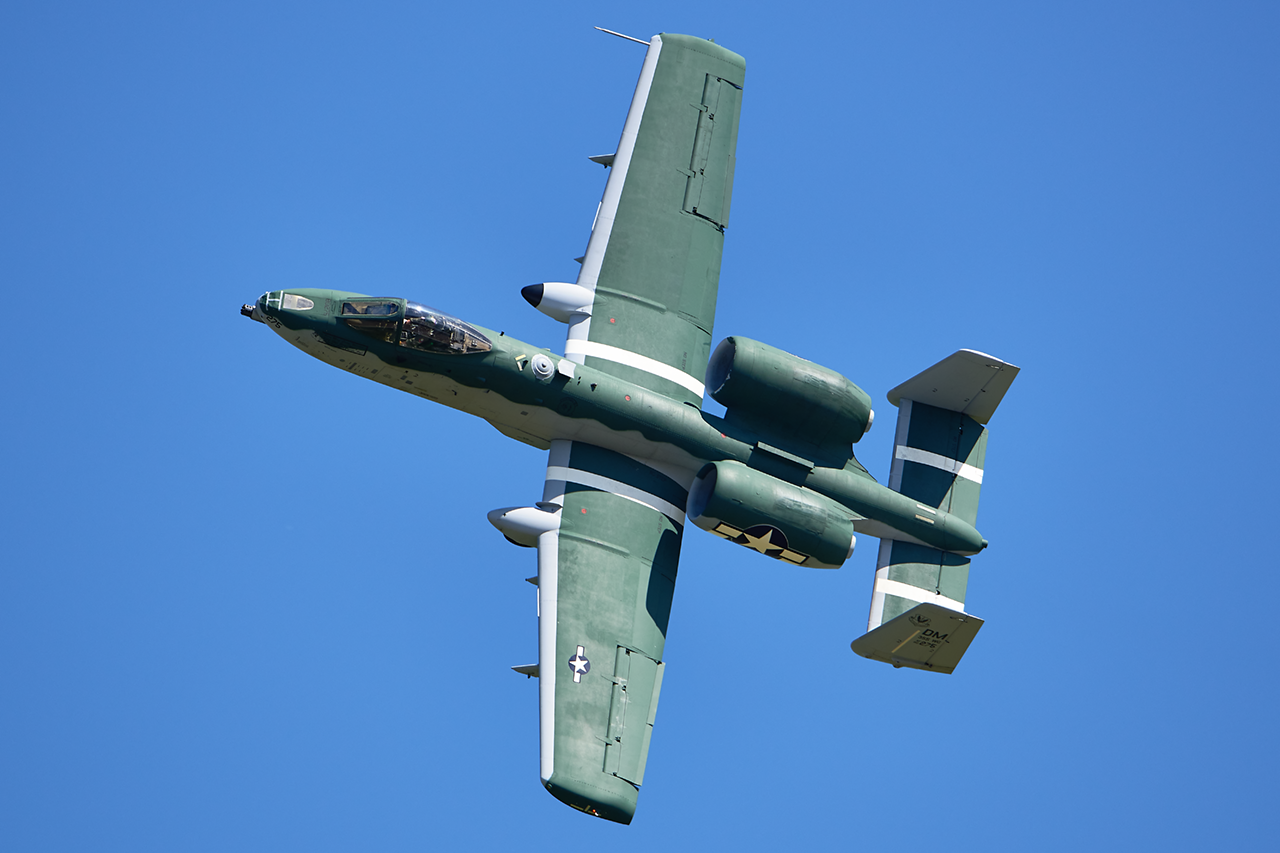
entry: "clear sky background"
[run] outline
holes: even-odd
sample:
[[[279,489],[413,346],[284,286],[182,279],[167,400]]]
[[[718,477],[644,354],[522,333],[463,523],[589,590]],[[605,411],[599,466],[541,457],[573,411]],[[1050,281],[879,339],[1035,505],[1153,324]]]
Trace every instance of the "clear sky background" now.
[[[1280,272],[1280,8],[1270,3],[450,4],[7,2],[0,13],[0,271],[7,310],[0,431],[7,450],[0,510],[0,848],[16,851],[524,850],[741,848],[1020,850],[1256,848],[1274,843],[1277,681],[1276,321]],[[844,373],[875,398],[880,416],[857,456],[884,482],[896,414],[885,391],[961,347],[990,352],[1024,369],[993,420],[979,527],[992,546],[974,562],[967,607],[988,621],[954,676],[892,670],[849,651],[866,626],[877,540],[866,538],[839,572],[793,569],[689,528],[667,648],[668,670],[638,813],[631,828],[589,819],[557,803],[538,784],[536,685],[507,668],[536,660],[534,556],[503,541],[484,513],[540,498],[546,454],[508,440],[483,422],[337,371],[298,352],[237,310],[267,289],[317,286],[408,297],[531,342],[561,348],[565,328],[523,303],[522,285],[574,278],[607,173],[585,158],[614,150],[645,48],[594,32],[595,24],[647,38],[660,30],[711,37],[748,59],[732,220],[726,239],[716,333],[761,339]]]

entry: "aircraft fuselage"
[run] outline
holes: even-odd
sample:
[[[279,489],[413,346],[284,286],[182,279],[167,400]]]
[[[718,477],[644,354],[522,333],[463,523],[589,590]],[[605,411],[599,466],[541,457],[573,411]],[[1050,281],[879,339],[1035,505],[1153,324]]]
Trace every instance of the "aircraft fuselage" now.
[[[353,328],[352,322],[392,322],[341,313],[355,301],[376,302],[378,298],[331,290],[297,289],[267,293],[242,312],[270,326],[285,340],[321,361],[396,389],[481,417],[507,436],[545,450],[553,440],[566,439],[603,447],[645,462],[688,488],[701,467],[711,461],[734,460],[830,498],[849,509],[858,533],[913,542],[962,555],[973,555],[987,545],[974,526],[940,509],[925,506],[876,482],[850,453],[844,467],[789,465],[750,431],[694,407],[506,335],[476,326],[458,323],[488,348],[454,352],[426,351]]]

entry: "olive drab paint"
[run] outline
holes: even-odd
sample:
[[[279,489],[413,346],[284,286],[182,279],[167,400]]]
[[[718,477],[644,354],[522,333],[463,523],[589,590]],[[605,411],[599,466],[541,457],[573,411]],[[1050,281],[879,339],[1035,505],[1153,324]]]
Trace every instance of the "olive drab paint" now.
[[[888,487],[878,483],[854,456],[852,447],[875,421],[869,396],[837,371],[736,335],[711,351],[721,254],[729,220],[746,62],[713,42],[664,33],[651,39],[616,152],[590,158],[610,170],[577,281],[533,284],[521,292],[534,307],[568,326],[562,355],[401,297],[297,287],[271,291],[241,310],[311,356],[374,382],[481,417],[503,434],[548,453],[543,493],[533,506],[496,508],[488,518],[511,543],[537,551],[538,662],[512,668],[538,680],[540,778],[549,793],[582,812],[629,824],[646,773],[666,661],[664,652],[683,534],[688,522],[778,562],[778,567],[838,568],[850,557],[860,534],[881,539],[867,633],[851,646],[858,654],[895,665],[951,673],[983,621],[963,612],[970,558],[988,545],[975,526],[987,444],[986,424],[1019,369],[973,350],[956,353],[889,393],[899,411]],[[727,408],[723,419],[700,409],[706,392]]]

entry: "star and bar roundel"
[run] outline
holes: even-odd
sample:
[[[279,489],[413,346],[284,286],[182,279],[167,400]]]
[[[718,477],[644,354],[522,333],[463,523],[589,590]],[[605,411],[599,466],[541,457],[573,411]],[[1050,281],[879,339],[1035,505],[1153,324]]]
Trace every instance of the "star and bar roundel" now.
[[[809,557],[793,550],[789,549],[786,535],[778,528],[765,524],[754,525],[744,530],[740,530],[722,522],[710,532],[768,556],[798,565],[805,563]]]
[[[573,679],[574,683],[580,683],[583,675],[587,674],[590,670],[591,664],[585,654],[584,646],[578,645],[576,648],[576,653],[567,661],[573,675]]]

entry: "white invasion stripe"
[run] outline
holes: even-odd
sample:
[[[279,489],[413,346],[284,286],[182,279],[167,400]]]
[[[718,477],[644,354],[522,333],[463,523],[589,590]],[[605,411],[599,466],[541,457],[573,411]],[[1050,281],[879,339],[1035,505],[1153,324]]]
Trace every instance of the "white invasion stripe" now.
[[[594,292],[608,244],[620,197],[625,183],[637,136],[651,87],[662,44],[661,36],[655,36],[650,42],[606,184],[576,283]],[[570,321],[568,340],[586,341],[589,337],[590,315],[579,316]],[[584,363],[585,353],[565,351],[571,361]]]
[[[676,368],[651,358],[623,349],[591,341],[570,339],[566,343],[565,354],[571,361],[580,361],[574,355],[596,357],[638,369],[679,385],[702,397],[705,390],[705,385],[692,376]]]
[[[633,460],[664,475],[681,486],[687,494],[699,468],[704,463],[700,460],[695,464],[699,467],[692,468],[682,467],[670,462],[651,458],[640,457],[629,454],[624,454]]]
[[[921,449],[900,445],[895,449],[895,458],[931,466],[959,476],[977,483],[981,485],[983,478],[983,469]]]
[[[551,440],[548,461],[548,467],[554,466],[563,467],[568,465],[572,448],[573,441],[562,439]],[[560,504],[563,496],[563,488],[556,491],[551,489],[549,483],[544,489],[543,501]]]
[[[928,602],[960,612],[964,612],[963,602],[956,601],[936,593],[898,581],[878,577],[875,582],[874,591],[878,594],[889,594],[920,603]]]
[[[683,526],[686,513],[668,501],[629,485],[597,474],[561,466],[549,466],[547,470],[547,481],[560,480],[576,483],[601,490],[638,503],[662,513]]]

